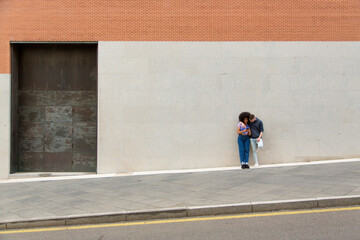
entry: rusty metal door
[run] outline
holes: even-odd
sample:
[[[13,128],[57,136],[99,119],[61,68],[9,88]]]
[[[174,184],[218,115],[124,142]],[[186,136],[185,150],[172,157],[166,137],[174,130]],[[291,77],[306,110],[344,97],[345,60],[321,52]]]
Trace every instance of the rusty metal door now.
[[[93,44],[26,44],[18,47],[18,119],[17,160],[19,172],[41,172],[45,171],[60,172],[96,172],[97,120],[97,45]]]

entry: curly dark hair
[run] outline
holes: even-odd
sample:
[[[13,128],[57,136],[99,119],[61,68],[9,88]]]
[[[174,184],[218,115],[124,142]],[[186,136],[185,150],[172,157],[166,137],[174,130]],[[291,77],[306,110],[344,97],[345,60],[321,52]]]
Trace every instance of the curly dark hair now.
[[[248,112],[242,112],[239,116],[239,120],[240,122],[244,122],[244,119],[247,118],[249,119],[250,113]]]

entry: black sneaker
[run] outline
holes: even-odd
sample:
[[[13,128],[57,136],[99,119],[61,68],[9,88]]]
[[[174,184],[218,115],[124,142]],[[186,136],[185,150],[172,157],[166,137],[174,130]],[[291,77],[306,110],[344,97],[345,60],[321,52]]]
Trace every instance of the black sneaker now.
[[[248,169],[250,169],[249,165],[247,164],[244,166]]]
[[[246,165],[241,165],[241,168],[244,169],[246,168]]]

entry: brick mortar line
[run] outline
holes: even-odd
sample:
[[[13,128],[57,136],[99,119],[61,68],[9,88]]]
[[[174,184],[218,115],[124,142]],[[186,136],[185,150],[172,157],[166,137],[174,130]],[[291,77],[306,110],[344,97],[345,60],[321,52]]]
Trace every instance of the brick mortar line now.
[[[165,218],[193,217],[200,216],[247,213],[264,212],[284,210],[293,210],[319,208],[360,205],[360,195],[349,196],[323,197],[302,199],[286,200],[273,201],[251,202],[233,204],[202,206],[198,206],[178,208],[173,208],[138,211],[134,211],[115,213],[84,215],[65,217],[41,219],[8,222],[0,223],[0,229],[6,230],[11,229],[25,228],[48,227],[81,225],[92,224],[101,224],[113,222],[151,220]],[[315,206],[310,205],[315,203]],[[250,207],[250,210],[245,209]]]

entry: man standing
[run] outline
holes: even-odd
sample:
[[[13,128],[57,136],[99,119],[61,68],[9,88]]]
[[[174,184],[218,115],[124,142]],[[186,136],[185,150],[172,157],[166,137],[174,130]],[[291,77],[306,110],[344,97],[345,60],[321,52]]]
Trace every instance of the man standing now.
[[[257,157],[257,146],[260,141],[262,138],[264,130],[263,126],[263,122],[260,119],[256,118],[254,114],[250,114],[249,119],[249,124],[251,131],[250,141],[254,159],[255,163],[255,166],[259,166],[258,160]]]

